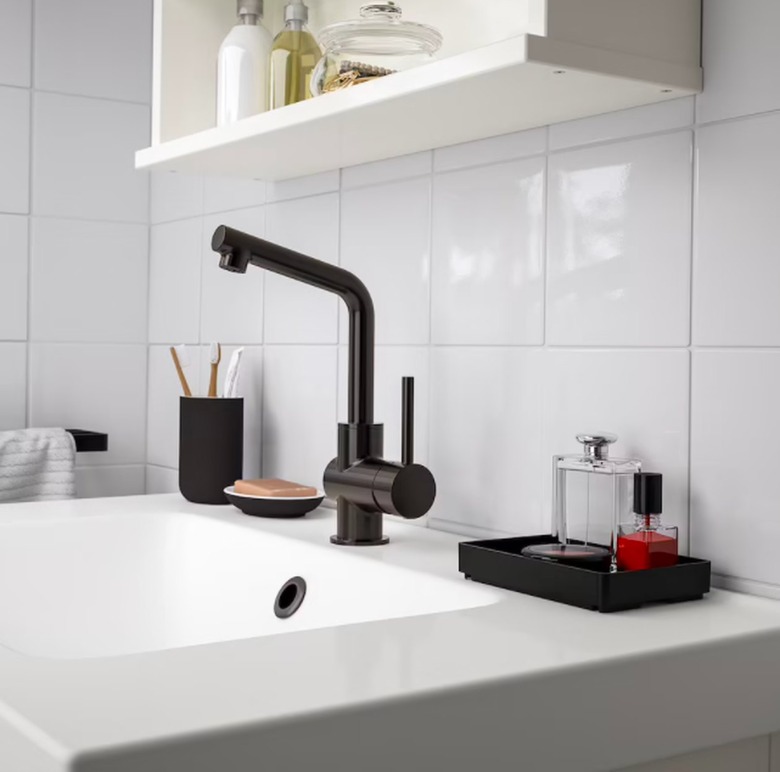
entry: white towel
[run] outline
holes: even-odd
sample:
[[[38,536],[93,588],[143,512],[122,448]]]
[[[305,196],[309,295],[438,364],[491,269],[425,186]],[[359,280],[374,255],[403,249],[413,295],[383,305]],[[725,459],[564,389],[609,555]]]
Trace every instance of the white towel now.
[[[75,498],[75,439],[63,429],[27,429],[23,430],[0,432],[0,502],[39,501]]]

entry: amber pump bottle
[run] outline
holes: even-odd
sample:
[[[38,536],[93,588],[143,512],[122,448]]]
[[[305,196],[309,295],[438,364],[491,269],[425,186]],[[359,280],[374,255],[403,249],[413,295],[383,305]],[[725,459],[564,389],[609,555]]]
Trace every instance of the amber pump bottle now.
[[[270,83],[270,104],[272,109],[282,107],[309,99],[312,95],[310,86],[312,73],[322,54],[321,50],[314,36],[307,27],[309,10],[302,0],[292,0],[284,7],[285,26],[274,39],[271,52]]]

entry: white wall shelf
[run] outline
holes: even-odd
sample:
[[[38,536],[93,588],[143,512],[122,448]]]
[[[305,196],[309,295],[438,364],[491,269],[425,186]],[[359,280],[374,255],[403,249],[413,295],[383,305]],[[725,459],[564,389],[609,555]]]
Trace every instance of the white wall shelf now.
[[[517,28],[536,29],[549,34],[521,34],[447,56],[437,62],[354,88],[253,117],[228,127],[210,128],[213,90],[206,96],[182,81],[185,70],[198,71],[179,64],[185,43],[177,35],[175,63],[164,65],[174,53],[165,54],[164,13],[157,13],[154,144],[136,155],[137,168],[279,180],[334,169],[694,94],[701,89],[698,39],[700,0],[532,0],[545,8],[524,8],[528,16],[517,20]],[[588,33],[594,12],[603,12],[610,23]],[[663,51],[653,52],[652,36],[663,42]],[[529,23],[543,12],[543,22]],[[590,15],[580,19],[582,9],[587,9]],[[211,35],[218,41],[221,29]],[[210,0],[197,0],[206,7]],[[319,0],[324,5],[335,0]]]

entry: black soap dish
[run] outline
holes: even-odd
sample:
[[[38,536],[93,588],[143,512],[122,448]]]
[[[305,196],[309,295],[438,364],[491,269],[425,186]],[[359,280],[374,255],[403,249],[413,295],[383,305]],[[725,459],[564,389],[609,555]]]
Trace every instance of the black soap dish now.
[[[586,609],[605,613],[626,610],[652,603],[670,603],[701,599],[710,589],[710,561],[681,556],[677,565],[641,571],[626,571],[611,573],[606,569],[597,570],[561,564],[521,555],[521,551],[528,546],[556,541],[551,535],[534,536],[465,542],[459,543],[459,570],[469,579],[494,586]]]

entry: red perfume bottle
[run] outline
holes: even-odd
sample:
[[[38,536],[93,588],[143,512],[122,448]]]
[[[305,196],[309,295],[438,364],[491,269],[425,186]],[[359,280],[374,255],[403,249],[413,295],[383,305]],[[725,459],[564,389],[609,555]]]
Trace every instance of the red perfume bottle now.
[[[660,517],[662,510],[662,475],[655,473],[641,473],[634,474],[634,505],[635,519],[633,524],[620,524],[617,545],[617,565],[619,570],[642,570],[675,565],[678,561],[678,527],[662,526]]]

